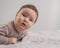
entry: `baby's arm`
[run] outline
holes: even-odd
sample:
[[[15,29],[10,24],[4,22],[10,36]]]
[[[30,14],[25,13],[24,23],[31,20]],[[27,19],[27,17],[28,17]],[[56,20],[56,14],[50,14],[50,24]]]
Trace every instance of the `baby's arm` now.
[[[0,35],[0,44],[15,44],[17,42],[17,38],[10,38],[3,36]]]
[[[0,27],[0,44],[15,44],[17,42],[17,38],[9,38],[6,36],[10,33],[9,32],[8,30],[9,30],[7,26],[2,26],[4,27]]]
[[[9,39],[9,38],[2,35],[0,35],[0,44],[9,44],[11,39]]]

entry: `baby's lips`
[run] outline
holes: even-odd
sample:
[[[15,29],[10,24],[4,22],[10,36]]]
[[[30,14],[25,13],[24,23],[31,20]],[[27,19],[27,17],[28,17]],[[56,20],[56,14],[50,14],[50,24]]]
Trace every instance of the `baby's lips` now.
[[[25,23],[22,23],[26,28],[27,24]]]

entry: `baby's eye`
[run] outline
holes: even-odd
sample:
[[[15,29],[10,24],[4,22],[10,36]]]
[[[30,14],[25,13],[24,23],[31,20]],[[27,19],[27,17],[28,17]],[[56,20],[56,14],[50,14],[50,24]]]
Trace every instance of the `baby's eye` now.
[[[34,21],[32,19],[28,19],[32,22]]]
[[[21,14],[25,17],[28,17],[24,14]]]

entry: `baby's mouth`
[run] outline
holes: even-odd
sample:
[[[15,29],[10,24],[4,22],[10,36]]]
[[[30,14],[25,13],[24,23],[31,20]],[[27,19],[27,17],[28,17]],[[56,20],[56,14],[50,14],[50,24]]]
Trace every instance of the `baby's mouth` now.
[[[22,25],[25,29],[26,26],[25,22],[24,24],[23,22]]]

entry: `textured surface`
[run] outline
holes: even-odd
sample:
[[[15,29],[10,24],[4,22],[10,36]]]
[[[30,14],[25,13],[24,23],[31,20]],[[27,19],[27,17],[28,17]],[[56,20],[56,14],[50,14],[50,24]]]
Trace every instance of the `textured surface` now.
[[[14,45],[0,45],[0,48],[60,48],[60,36],[59,38],[60,34],[59,36],[60,32],[56,32],[55,30],[55,32],[49,31],[42,31],[38,33],[34,33],[30,32],[31,37],[30,35],[30,37],[25,37],[22,42],[19,42]]]

